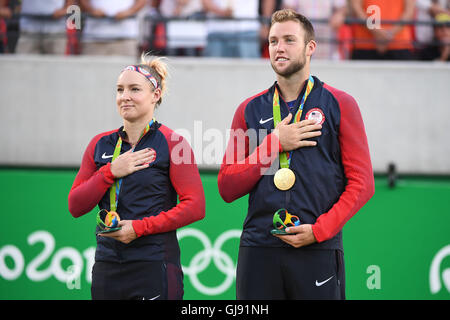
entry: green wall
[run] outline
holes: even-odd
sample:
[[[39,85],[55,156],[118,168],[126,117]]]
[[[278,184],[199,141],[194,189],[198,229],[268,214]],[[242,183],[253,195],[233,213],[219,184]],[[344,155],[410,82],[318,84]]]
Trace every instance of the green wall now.
[[[400,179],[394,189],[388,188],[386,177],[376,177],[376,194],[364,208],[349,221],[344,229],[347,294],[347,299],[450,299],[450,178],[412,177]],[[72,218],[67,208],[67,196],[77,170],[58,170],[1,168],[0,173],[1,227],[0,240],[0,299],[90,299],[90,275],[95,247],[95,211],[77,219]],[[235,299],[234,271],[239,243],[238,238],[246,211],[247,197],[227,205],[219,196],[217,188],[217,172],[202,172],[202,176],[206,197],[206,218],[182,229],[178,232],[182,254],[182,263],[185,268],[185,299]]]

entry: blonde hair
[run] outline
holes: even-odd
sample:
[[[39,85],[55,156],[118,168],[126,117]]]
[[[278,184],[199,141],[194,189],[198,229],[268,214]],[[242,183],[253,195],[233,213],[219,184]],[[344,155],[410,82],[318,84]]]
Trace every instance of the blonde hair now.
[[[305,32],[305,44],[312,40],[315,40],[315,34],[314,29],[310,21],[303,15],[298,13],[291,9],[284,9],[276,11],[272,14],[271,23],[270,28],[276,23],[281,23],[289,21],[295,21],[299,23],[303,28]]]
[[[166,58],[153,56],[149,53],[142,53],[141,58],[140,64],[138,66],[146,70],[156,79],[158,86],[161,90],[161,97],[156,104],[158,107],[162,102],[162,96],[166,93],[167,89],[167,85],[166,84],[168,76],[168,66],[166,62]]]

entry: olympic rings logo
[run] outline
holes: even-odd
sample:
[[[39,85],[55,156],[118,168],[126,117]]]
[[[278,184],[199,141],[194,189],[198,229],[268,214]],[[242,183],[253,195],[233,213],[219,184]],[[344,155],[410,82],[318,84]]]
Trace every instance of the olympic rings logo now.
[[[177,231],[177,236],[179,241],[185,237],[193,237],[198,239],[202,244],[204,248],[193,256],[188,266],[182,266],[184,274],[188,275],[193,286],[201,293],[207,295],[217,295],[221,294],[230,288],[236,276],[236,266],[231,257],[226,253],[221,250],[224,243],[230,239],[235,238],[240,238],[242,231],[240,230],[229,230],[225,232],[218,237],[213,246],[207,235],[198,229],[186,228]],[[205,285],[199,280],[198,275],[206,269],[210,264],[212,259],[218,270],[225,274],[225,279],[221,284],[216,287],[209,287]]]

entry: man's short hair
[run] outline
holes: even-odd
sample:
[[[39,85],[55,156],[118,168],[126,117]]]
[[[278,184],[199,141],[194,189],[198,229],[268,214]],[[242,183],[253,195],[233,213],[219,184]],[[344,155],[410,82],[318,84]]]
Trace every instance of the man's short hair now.
[[[291,9],[284,9],[276,11],[272,14],[271,21],[271,27],[276,23],[280,23],[290,21],[295,21],[299,23],[303,28],[305,32],[305,44],[312,40],[315,40],[315,34],[314,29],[310,21],[303,15],[298,13]]]

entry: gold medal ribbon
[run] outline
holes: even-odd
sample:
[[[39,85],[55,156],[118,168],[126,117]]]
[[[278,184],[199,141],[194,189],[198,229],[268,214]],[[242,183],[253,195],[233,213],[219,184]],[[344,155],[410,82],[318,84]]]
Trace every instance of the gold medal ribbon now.
[[[295,183],[295,175],[293,171],[289,168],[291,157],[291,152],[282,152],[280,155],[280,165],[281,169],[276,172],[274,176],[274,183],[277,188],[282,191],[289,190]],[[311,91],[314,85],[314,78],[310,75],[307,82],[305,92],[301,100],[300,105],[296,114],[293,118],[293,123],[300,122],[300,120],[305,102]],[[281,115],[279,99],[279,95],[277,87],[275,89],[273,99],[273,109],[274,129],[281,120]]]
[[[113,184],[110,189],[110,211],[115,212],[117,211],[117,208],[118,198],[122,182],[122,178],[117,180],[113,183]],[[119,134],[119,137],[114,150],[113,156],[111,162],[113,162],[120,154],[122,143],[122,139]],[[155,119],[152,119],[146,126],[141,134],[137,144],[138,144],[140,140],[149,130]],[[134,147],[132,151],[133,152],[134,151]]]
[[[300,105],[296,114],[292,121],[294,122],[299,122],[302,114],[303,108],[307,98],[312,90],[314,85],[314,78],[310,75],[307,83],[305,92],[301,100]],[[273,109],[274,129],[281,121],[281,115],[279,99],[279,95],[277,87],[275,89],[273,99]],[[284,152],[280,154],[280,164],[281,168],[288,168],[290,161],[290,152]]]

